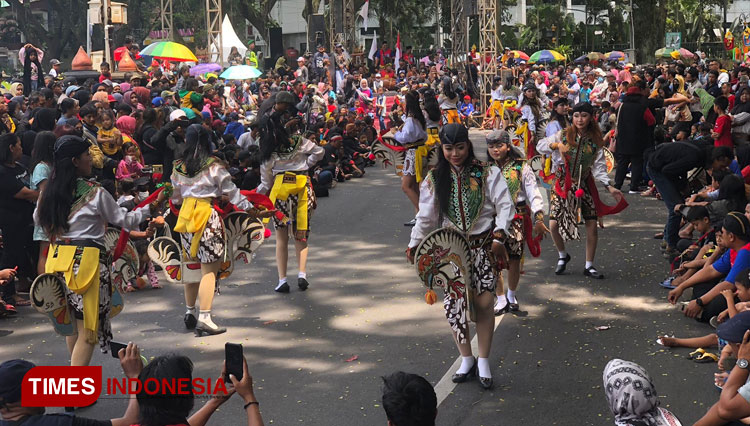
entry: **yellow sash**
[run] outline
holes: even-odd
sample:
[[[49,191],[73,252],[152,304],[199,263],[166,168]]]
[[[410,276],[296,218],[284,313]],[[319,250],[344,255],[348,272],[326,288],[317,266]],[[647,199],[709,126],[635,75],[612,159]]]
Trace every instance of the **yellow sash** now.
[[[73,292],[83,297],[83,319],[87,342],[95,344],[97,339],[100,281],[99,276],[100,266],[99,262],[100,256],[100,250],[94,247],[83,247],[82,257],[78,267],[77,273],[73,273],[74,258],[77,247],[72,245],[59,245],[51,244],[45,267],[45,273],[63,273],[67,287]]]
[[[187,197],[183,201],[175,227],[175,231],[182,233],[192,233],[193,237],[191,243],[190,252],[191,258],[196,259],[201,238],[206,225],[212,212],[211,200],[202,198]]]
[[[418,183],[424,179],[423,170],[423,163],[430,150],[439,143],[438,128],[429,128],[427,130],[428,138],[424,145],[417,147],[415,153],[415,176]]]
[[[271,202],[275,204],[276,200],[286,201],[290,195],[298,195],[297,210],[296,215],[297,231],[308,231],[308,215],[307,206],[308,198],[307,194],[308,176],[301,174],[297,174],[290,172],[276,175],[273,186],[269,195]],[[268,223],[269,219],[267,217],[263,222]]]

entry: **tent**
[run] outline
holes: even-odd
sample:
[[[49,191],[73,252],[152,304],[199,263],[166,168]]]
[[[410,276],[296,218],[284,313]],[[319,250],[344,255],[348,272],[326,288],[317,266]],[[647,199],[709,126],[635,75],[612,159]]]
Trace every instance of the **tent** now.
[[[221,59],[216,61],[225,65],[225,67],[228,63],[228,58],[232,47],[237,47],[240,54],[244,57],[247,50],[247,46],[239,38],[233,28],[227,14],[225,14],[222,25],[221,35],[219,37],[222,43],[222,55]],[[211,52],[212,60],[215,56],[219,46],[211,46]]]

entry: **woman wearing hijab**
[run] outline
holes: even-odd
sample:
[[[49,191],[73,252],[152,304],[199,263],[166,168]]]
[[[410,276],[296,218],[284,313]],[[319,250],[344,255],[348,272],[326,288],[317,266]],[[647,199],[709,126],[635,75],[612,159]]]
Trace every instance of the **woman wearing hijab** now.
[[[669,411],[659,406],[658,394],[648,373],[643,367],[632,362],[619,359],[612,359],[605,367],[603,373],[603,383],[608,404],[614,418],[616,426],[681,426],[680,421]]]
[[[740,92],[734,107],[731,111],[732,121],[732,130],[731,128],[732,139],[735,146],[740,146],[747,145],[750,140],[750,87],[744,87]]]
[[[23,66],[23,83],[24,95],[27,96],[33,91],[39,90],[41,88],[40,79],[43,84],[43,71],[40,64],[43,58],[43,52],[29,43],[27,44],[19,50],[19,58]]]
[[[136,147],[137,152],[136,156],[139,160],[141,164],[145,164],[143,156],[140,147],[139,143],[133,137],[136,132],[136,128],[137,122],[135,118],[131,116],[122,116],[116,120],[116,124],[115,125],[122,135],[123,143],[124,144],[128,142],[133,143]]]
[[[24,84],[20,82],[16,82],[11,84],[11,88],[10,92],[13,97],[22,97],[24,94]]]

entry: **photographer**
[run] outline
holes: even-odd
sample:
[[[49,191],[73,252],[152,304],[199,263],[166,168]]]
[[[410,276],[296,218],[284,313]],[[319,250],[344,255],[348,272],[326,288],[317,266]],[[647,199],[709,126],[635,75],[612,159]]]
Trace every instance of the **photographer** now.
[[[172,112],[169,116],[169,122],[160,129],[151,139],[152,145],[158,147],[163,147],[162,151],[163,159],[162,163],[164,168],[162,179],[163,182],[169,182],[172,172],[173,162],[180,154],[184,148],[185,144],[185,130],[190,124],[185,112],[179,109]]]

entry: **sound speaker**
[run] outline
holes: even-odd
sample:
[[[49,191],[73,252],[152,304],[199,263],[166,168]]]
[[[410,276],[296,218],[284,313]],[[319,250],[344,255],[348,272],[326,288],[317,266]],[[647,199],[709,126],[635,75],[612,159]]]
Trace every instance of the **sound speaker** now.
[[[325,19],[323,14],[313,14],[308,16],[308,33],[310,38],[308,41],[308,45],[311,50],[316,49],[317,45],[320,44],[324,46],[328,46],[326,34]]]
[[[270,53],[270,57],[274,59],[274,60],[285,53],[283,48],[282,35],[282,27],[273,27],[269,29]]]

